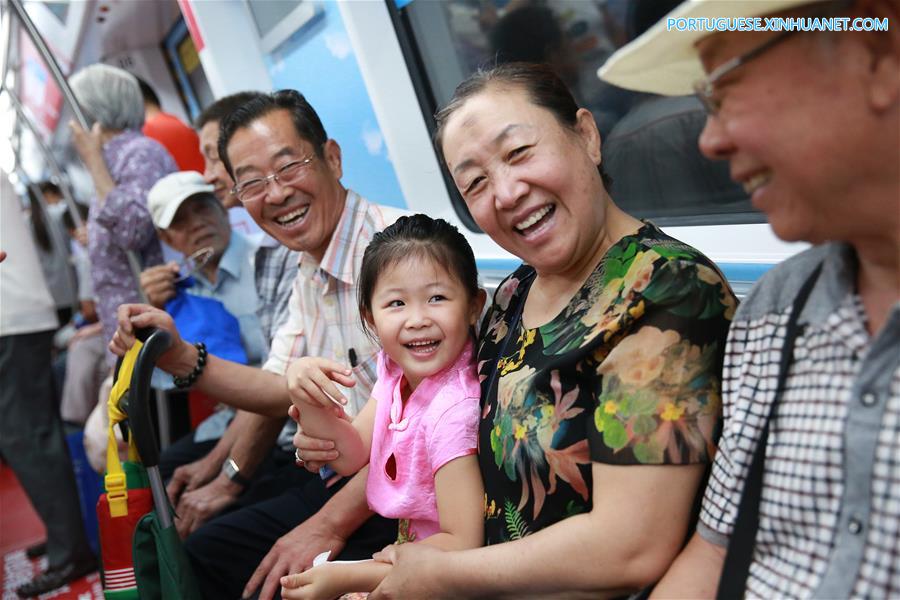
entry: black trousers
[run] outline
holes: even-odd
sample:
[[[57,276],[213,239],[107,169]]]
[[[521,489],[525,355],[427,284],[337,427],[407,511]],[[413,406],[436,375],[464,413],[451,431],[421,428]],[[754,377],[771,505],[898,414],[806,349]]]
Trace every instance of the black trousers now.
[[[315,477],[304,469],[296,467],[293,451],[287,451],[275,446],[269,454],[256,469],[249,485],[240,495],[234,505],[223,509],[223,514],[249,506],[256,503],[277,497],[294,486],[302,485]],[[161,453],[159,467],[160,473],[164,482],[168,483],[176,468],[196,461],[207,455],[214,447],[218,440],[194,442],[192,433],[183,437],[167,448]]]
[[[50,368],[53,331],[0,337],[0,453],[13,470],[25,492],[47,529],[48,567],[53,568],[88,557],[92,554],[84,532],[77,489],[72,465],[64,437],[58,406],[55,402]]]
[[[256,568],[277,540],[317,512],[342,485],[341,483],[326,489],[320,478],[303,479],[304,470],[294,466],[296,484],[280,496],[225,514],[204,525],[186,540],[185,547],[190,558],[204,598],[213,599],[240,599],[244,587]],[[365,559],[397,539],[397,521],[386,519],[376,515],[368,520],[348,541],[344,551],[335,559],[348,560]]]

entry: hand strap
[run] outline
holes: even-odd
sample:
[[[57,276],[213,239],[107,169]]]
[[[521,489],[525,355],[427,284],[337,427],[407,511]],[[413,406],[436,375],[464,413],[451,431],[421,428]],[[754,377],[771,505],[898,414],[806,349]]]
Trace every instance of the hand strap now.
[[[139,340],[135,340],[134,346],[127,352],[118,369],[107,403],[109,425],[108,432],[107,459],[107,472],[104,479],[110,513],[111,517],[120,517],[128,514],[127,500],[128,496],[126,476],[122,467],[118,452],[118,447],[115,436],[115,425],[127,419],[128,415],[119,406],[123,397],[127,394],[137,358],[143,345]],[[128,449],[129,460],[137,462],[139,459],[135,445],[133,436],[129,436]]]
[[[747,579],[754,552],[756,536],[759,524],[759,509],[763,480],[765,456],[770,424],[775,415],[779,403],[783,395],[787,377],[793,358],[793,352],[796,339],[799,334],[798,320],[799,316],[809,297],[822,268],[820,263],[804,283],[794,301],[786,327],[784,342],[781,354],[776,390],[762,433],[755,449],[741,498],[733,531],[729,542],[717,593],[717,600],[731,600],[744,597]]]

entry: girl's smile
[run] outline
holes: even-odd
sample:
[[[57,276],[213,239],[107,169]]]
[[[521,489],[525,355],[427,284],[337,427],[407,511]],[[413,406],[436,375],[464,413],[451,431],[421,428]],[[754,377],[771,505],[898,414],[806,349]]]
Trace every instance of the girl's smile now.
[[[422,380],[452,365],[464,348],[471,328],[476,323],[481,308],[479,299],[472,299],[458,280],[445,268],[429,257],[413,255],[388,266],[380,273],[372,295],[372,313],[366,319],[377,335],[386,353],[401,367],[409,384],[410,390],[414,390]]]

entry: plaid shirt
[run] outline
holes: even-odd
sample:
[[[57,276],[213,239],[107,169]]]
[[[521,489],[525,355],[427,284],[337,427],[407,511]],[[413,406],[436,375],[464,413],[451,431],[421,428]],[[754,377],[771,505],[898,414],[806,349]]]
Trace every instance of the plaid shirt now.
[[[357,382],[353,388],[341,389],[349,401],[347,412],[354,416],[368,401],[376,376],[377,347],[363,331],[357,303],[358,277],[364,251],[373,235],[395,220],[401,212],[385,207],[371,204],[352,191],[348,191],[344,211],[320,264],[316,262],[306,253],[301,253],[297,276],[294,282],[287,319],[278,330],[273,340],[268,359],[263,369],[283,375],[292,360],[305,356],[325,357],[350,366],[350,350],[355,354],[357,363],[352,372]]]
[[[847,246],[831,244],[810,249],[778,266],[757,285],[737,313],[730,332],[723,374],[725,426],[703,503],[699,532],[706,540],[721,545],[727,544],[751,459],[774,396],[786,323],[798,289],[817,264],[824,261],[823,270],[800,317],[794,359],[768,440],[756,548],[747,583],[748,597],[900,597],[900,342],[900,302],[894,305],[882,330],[872,339],[865,329],[866,317],[855,289],[855,257]]]
[[[257,292],[260,302],[257,313],[266,343],[270,347],[277,329],[287,320],[289,312],[289,301],[300,255],[279,243],[275,245],[262,245],[256,250],[255,271]]]

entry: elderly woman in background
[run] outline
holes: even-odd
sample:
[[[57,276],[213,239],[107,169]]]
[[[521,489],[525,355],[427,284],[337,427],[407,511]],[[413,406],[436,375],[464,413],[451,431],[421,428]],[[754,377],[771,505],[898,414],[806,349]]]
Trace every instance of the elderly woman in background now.
[[[147,192],[159,178],[178,170],[173,158],[159,143],[144,136],[140,131],[144,118],[143,102],[137,79],[126,71],[107,65],[95,64],[81,70],[71,77],[70,83],[77,100],[93,124],[89,132],[74,122],[70,123],[74,145],[92,179],[96,194],[90,208],[88,223],[89,255],[98,311],[106,340],[111,339],[116,327],[116,309],[120,304],[139,302],[138,284],[131,270],[127,253],[132,252],[138,257],[142,268],[162,262],[161,248],[147,206]],[[107,357],[112,361],[115,357],[109,352]]]
[[[437,115],[437,146],[476,223],[498,244],[525,262],[499,286],[481,332],[478,362],[482,383],[482,414],[478,455],[485,487],[485,548],[447,553],[417,545],[391,546],[375,557],[395,565],[373,597],[497,597],[505,595],[618,596],[640,589],[660,578],[685,541],[704,471],[714,452],[720,412],[719,377],[726,333],[736,302],[730,288],[712,262],[696,250],[621,211],[610,197],[601,167],[600,135],[591,112],[577,106],[563,83],[547,67],[512,63],[473,75],[458,87],[450,104]],[[317,457],[303,449],[304,459]]]

